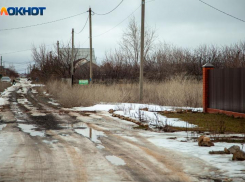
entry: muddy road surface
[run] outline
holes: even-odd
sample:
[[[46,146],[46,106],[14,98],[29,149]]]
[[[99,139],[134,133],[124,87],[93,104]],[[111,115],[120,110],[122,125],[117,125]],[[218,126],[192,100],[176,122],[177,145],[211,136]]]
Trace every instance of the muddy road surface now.
[[[91,181],[98,182],[103,181],[107,182],[126,181],[140,181],[144,182],[155,181],[171,182],[202,181],[219,181],[226,178],[218,169],[209,165],[203,161],[197,158],[185,155],[179,151],[172,151],[162,147],[158,147],[147,140],[147,135],[150,131],[134,129],[138,125],[112,117],[108,112],[77,112],[63,109],[46,95],[35,91],[35,86],[26,81],[23,81],[12,87],[8,94],[9,100],[9,105],[2,106],[1,111],[2,118],[0,125],[0,182],[17,182],[21,181],[36,182],[59,181],[70,182]]]

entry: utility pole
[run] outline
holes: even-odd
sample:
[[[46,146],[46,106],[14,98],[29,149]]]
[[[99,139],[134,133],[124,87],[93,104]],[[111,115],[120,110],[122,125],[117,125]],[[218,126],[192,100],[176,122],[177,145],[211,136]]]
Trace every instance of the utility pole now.
[[[57,41],[57,49],[58,61],[59,59],[59,41]]]
[[[2,55],[1,58],[1,63],[0,74],[3,74],[3,68],[2,65],[3,67],[2,62]]]
[[[72,30],[72,50],[71,63],[71,86],[73,86],[73,72],[74,72],[73,68],[74,54],[74,27]]]
[[[143,101],[143,80],[144,58],[144,36],[145,26],[144,28],[145,20],[145,0],[142,0],[142,8],[141,23],[141,53],[140,68],[140,101]]]
[[[50,63],[52,60],[52,51],[50,51]]]
[[[92,62],[92,19],[91,14],[92,12],[90,7],[89,10],[89,19],[90,33],[90,84],[92,84],[93,80],[92,79],[93,75]]]

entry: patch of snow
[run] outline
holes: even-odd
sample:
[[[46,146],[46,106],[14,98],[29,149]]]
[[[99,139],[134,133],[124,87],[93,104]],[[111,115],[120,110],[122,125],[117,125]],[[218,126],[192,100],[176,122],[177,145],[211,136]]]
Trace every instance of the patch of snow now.
[[[18,93],[27,94],[27,92],[29,88],[30,87],[22,87],[22,89],[20,89],[16,92]]]
[[[32,89],[32,93],[37,94],[38,92],[34,89]]]
[[[109,111],[111,109],[115,109],[116,107],[116,105],[115,105],[99,104],[97,105],[96,105],[89,107],[76,107],[72,108],[72,110],[79,111]]]
[[[102,119],[102,117],[94,114],[90,114],[89,116],[96,119]]]
[[[4,124],[0,125],[0,131],[7,126],[5,125],[7,124]]]
[[[17,101],[19,104],[23,104],[28,103],[28,100],[26,99],[17,99]]]
[[[50,141],[46,140],[42,140],[44,143],[49,144],[53,144],[58,142],[58,140],[52,140]]]
[[[61,105],[59,103],[51,102],[53,101],[49,101],[47,102],[53,105],[57,105],[55,106]]]
[[[41,116],[46,116],[46,114],[45,113],[35,112],[33,110],[31,115],[36,117]]]
[[[244,177],[245,173],[243,170],[245,170],[245,168],[244,161],[232,161],[232,154],[222,155],[213,155],[209,154],[209,151],[223,151],[225,147],[228,148],[234,145],[238,145],[242,148],[240,144],[234,143],[216,142],[214,147],[199,147],[197,142],[190,141],[184,142],[179,142],[182,140],[186,140],[187,133],[185,132],[176,132],[174,133],[141,133],[141,135],[147,137],[150,142],[157,146],[158,146],[170,149],[175,151],[182,152],[183,152],[191,156],[193,156],[197,157],[210,164],[218,168],[224,172],[227,175],[231,177]],[[177,137],[176,141],[172,139],[167,139],[170,137]],[[245,151],[244,147],[243,150]]]
[[[139,141],[134,137],[128,136],[127,136],[121,136],[132,141],[137,142]]]
[[[46,85],[40,84],[31,84],[32,87],[42,87]]]
[[[105,147],[103,145],[99,144],[96,146],[98,149],[104,149]]]
[[[16,88],[13,86],[11,86],[7,88],[7,91],[11,92],[15,91]]]
[[[38,128],[33,125],[22,124],[18,124],[18,126],[23,132],[28,133],[32,136],[38,136],[43,137],[45,136],[45,132],[43,131],[35,131],[34,129]]]
[[[118,166],[122,165],[126,165],[125,161],[118,157],[114,156],[106,156],[106,159],[111,163],[114,165]]]
[[[26,121],[19,119],[17,119],[17,122],[21,122],[22,123],[26,122]]]
[[[79,111],[109,111],[110,109],[123,111],[126,112],[132,110],[136,110],[136,111],[143,108],[148,108],[149,111],[172,111],[176,109],[192,109],[193,111],[197,111],[202,112],[203,109],[201,108],[182,107],[161,106],[157,105],[142,104],[132,103],[131,103],[122,103],[118,104],[99,104],[89,107],[76,107],[72,108],[72,110]]]
[[[48,96],[50,95],[46,92],[43,92],[44,95]]]
[[[0,98],[0,105],[5,105],[9,104],[9,102],[7,98]]]
[[[142,111],[129,110],[128,113],[126,113],[123,111],[116,111],[113,113],[118,114],[124,116],[129,117],[131,118],[139,121],[140,119],[140,118],[145,121],[146,121],[151,125],[155,125],[160,122],[164,125],[166,124],[170,126],[177,127],[183,127],[192,128],[197,127],[197,125],[189,124],[188,122],[182,121],[177,118],[167,118],[167,117],[157,113],[158,112],[152,112],[146,111],[140,110]]]

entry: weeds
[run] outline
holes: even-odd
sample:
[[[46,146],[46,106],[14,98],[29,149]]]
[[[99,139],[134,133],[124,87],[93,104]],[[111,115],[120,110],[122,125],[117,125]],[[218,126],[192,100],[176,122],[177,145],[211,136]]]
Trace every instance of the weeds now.
[[[46,86],[47,92],[51,94],[56,99],[65,107],[90,106],[101,102],[112,103],[124,102],[137,103],[139,100],[139,89],[138,84],[127,83],[123,84],[115,84],[107,85],[103,84],[83,85],[76,85],[72,88],[67,84],[57,81],[47,82]],[[144,88],[144,98],[143,103],[150,104],[177,106],[202,107],[202,82],[199,82],[193,79],[186,79],[181,76],[176,76],[169,80],[164,82],[146,82]]]
[[[195,113],[166,113],[165,116],[169,118],[178,118],[191,124],[198,125],[198,128],[188,128],[189,131],[212,131],[214,136],[215,135],[216,135],[229,132],[234,133],[245,133],[245,119],[243,118],[233,118],[229,116],[227,116],[223,114],[215,114]],[[177,129],[180,130],[185,131],[186,128],[181,128]]]

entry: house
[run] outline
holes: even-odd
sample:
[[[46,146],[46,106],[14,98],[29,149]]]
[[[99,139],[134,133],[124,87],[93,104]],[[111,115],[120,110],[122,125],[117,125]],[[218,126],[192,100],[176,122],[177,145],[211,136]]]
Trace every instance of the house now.
[[[74,59],[75,61],[83,59],[84,60],[90,61],[90,48],[74,48]],[[60,55],[64,57],[71,57],[72,49],[73,48],[60,48]],[[96,64],[96,60],[94,48],[92,50],[92,62]]]

